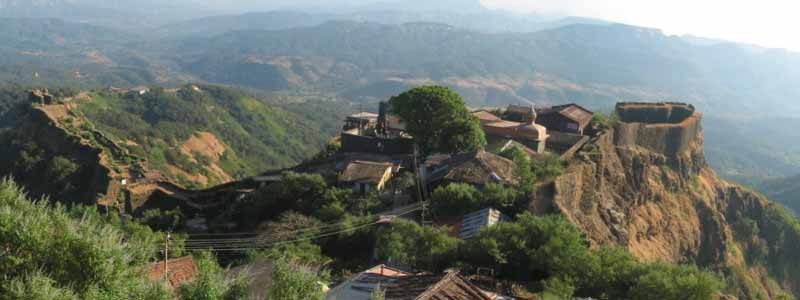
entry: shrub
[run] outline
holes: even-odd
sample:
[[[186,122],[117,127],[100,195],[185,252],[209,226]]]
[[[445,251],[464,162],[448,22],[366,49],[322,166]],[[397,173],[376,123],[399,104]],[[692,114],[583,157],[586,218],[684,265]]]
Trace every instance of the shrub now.
[[[459,240],[448,235],[445,230],[427,226],[422,226],[413,222],[397,218],[390,227],[383,227],[377,231],[376,253],[379,258],[412,267],[430,270],[441,270],[449,265],[456,253]]]
[[[150,283],[140,272],[142,265],[153,257],[158,236],[140,225],[115,222],[113,218],[102,217],[93,207],[68,210],[62,206],[49,206],[47,201],[31,201],[12,181],[4,180],[0,182],[0,240],[5,247],[0,258],[0,295],[1,299],[153,299],[169,299],[169,293]]]

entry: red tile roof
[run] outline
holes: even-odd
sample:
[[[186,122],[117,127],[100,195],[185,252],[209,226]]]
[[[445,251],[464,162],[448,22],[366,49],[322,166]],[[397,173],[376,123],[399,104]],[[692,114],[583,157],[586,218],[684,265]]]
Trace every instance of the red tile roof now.
[[[195,279],[198,274],[197,265],[191,256],[174,259],[167,260],[167,268],[168,272],[169,286],[173,288],[177,288],[181,285]],[[149,265],[150,280],[154,282],[162,282],[165,277],[165,265],[163,260],[159,262]]]

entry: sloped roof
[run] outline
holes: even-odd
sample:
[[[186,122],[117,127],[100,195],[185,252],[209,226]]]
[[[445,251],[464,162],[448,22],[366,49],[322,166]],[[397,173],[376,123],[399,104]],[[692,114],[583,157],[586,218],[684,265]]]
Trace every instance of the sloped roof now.
[[[456,155],[443,162],[441,165],[447,168],[447,172],[442,174],[442,178],[450,181],[474,184],[503,183],[517,183],[513,173],[514,162],[500,156],[482,150],[466,154]]]
[[[181,285],[189,282],[195,279],[198,274],[197,265],[191,256],[168,260],[167,265],[169,286],[173,288],[177,288]],[[164,280],[165,276],[165,266],[164,261],[159,261],[161,262],[152,263],[149,267],[150,280],[154,282],[160,282]]]
[[[483,110],[480,110],[472,112],[472,115],[476,117],[483,123],[494,122],[501,121],[502,119],[494,114],[490,112]]]
[[[487,294],[483,291],[460,276],[454,271],[444,275],[420,275],[401,277],[386,285],[385,298],[387,300],[491,300]]]
[[[489,295],[454,272],[440,275],[422,274],[414,274],[383,265],[379,265],[360,273],[329,291],[326,295],[326,300],[370,300],[376,288],[380,287],[384,292],[385,300],[492,300]]]
[[[387,169],[391,169],[393,165],[392,163],[384,162],[377,162],[357,160],[351,162],[346,166],[342,175],[342,181],[347,182],[379,183],[383,178],[387,171]]]
[[[582,127],[589,124],[594,116],[593,112],[578,105],[573,103],[568,104],[555,106],[548,108],[544,108],[537,111],[539,115],[543,115],[556,113],[561,115],[580,124]]]
[[[386,284],[397,278],[414,275],[414,274],[384,265],[379,265],[364,271],[354,276],[348,280],[340,284],[328,292],[325,299],[330,300],[370,300],[375,289],[380,283],[382,290]]]
[[[500,121],[490,123],[483,125],[486,127],[509,128],[512,128],[519,127],[522,123],[512,121],[502,120]]]

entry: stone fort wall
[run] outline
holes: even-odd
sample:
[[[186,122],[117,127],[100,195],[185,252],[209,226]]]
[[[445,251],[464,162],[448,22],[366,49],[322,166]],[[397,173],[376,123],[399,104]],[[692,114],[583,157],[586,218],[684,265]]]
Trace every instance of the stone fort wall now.
[[[701,124],[702,114],[696,112],[692,105],[677,103],[619,103],[616,108],[621,120],[615,129],[614,142],[616,146],[629,147],[643,147],[652,151],[663,154],[669,157],[676,157],[687,151],[693,143],[702,143],[702,128]]]

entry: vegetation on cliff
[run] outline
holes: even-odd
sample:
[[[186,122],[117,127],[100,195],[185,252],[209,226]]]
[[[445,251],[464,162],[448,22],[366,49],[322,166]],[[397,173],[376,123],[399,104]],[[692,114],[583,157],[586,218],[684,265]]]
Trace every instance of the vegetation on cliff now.
[[[93,94],[93,100],[80,105],[79,110],[100,129],[112,135],[133,154],[145,158],[152,167],[167,174],[173,173],[168,166],[175,166],[188,173],[200,173],[210,177],[218,176],[207,168],[214,162],[228,175],[239,178],[268,170],[279,169],[291,166],[317,153],[333,132],[324,125],[282,109],[268,99],[259,99],[235,90],[216,86],[205,85],[196,88],[184,87],[175,92],[158,89],[140,96],[129,96],[101,91]],[[206,153],[182,153],[181,146],[194,135],[203,132],[210,132],[222,142],[224,148],[212,158]],[[210,182],[222,183],[218,177]]]

